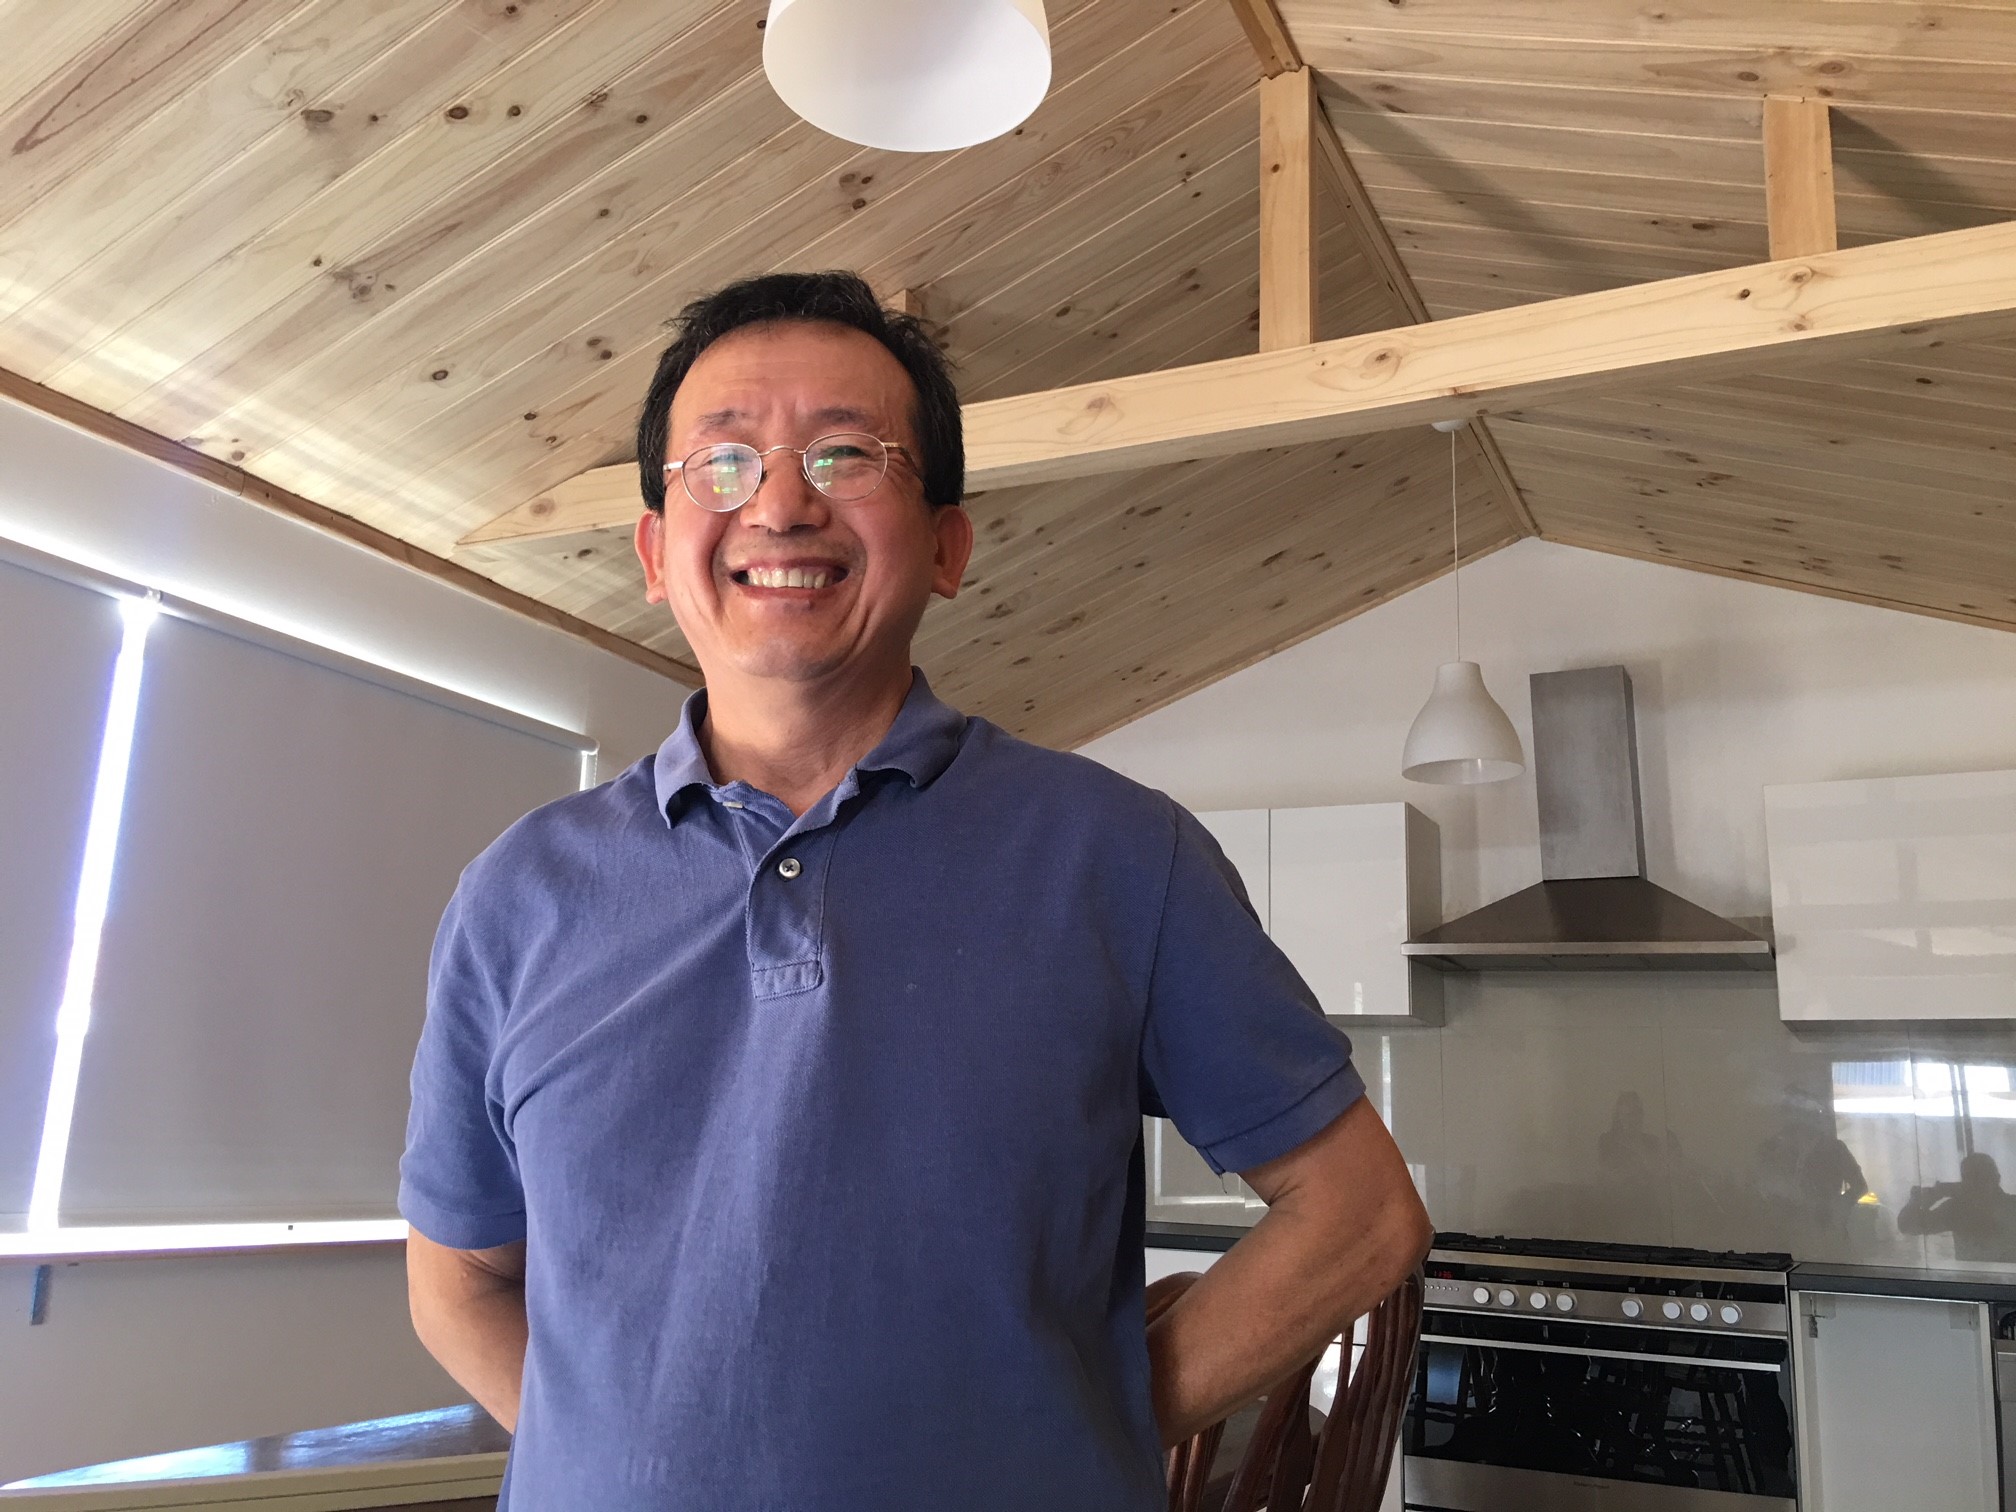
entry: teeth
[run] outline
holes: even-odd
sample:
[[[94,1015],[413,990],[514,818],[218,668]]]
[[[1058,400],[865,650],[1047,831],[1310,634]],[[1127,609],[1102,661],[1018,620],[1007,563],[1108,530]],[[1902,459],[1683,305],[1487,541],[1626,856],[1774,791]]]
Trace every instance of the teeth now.
[[[829,585],[832,575],[823,569],[775,568],[749,568],[744,575],[751,586],[773,588],[799,588],[818,589]]]

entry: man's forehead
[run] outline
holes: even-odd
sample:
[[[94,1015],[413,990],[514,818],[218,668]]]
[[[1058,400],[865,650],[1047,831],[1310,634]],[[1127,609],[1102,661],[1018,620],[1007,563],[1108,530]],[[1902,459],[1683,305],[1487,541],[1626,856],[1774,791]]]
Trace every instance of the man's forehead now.
[[[689,426],[717,428],[750,423],[785,409],[802,418],[836,421],[842,428],[872,426],[895,419],[913,403],[913,387],[905,370],[887,348],[864,332],[836,324],[792,321],[748,326],[725,335],[702,351],[673,398],[675,417]]]

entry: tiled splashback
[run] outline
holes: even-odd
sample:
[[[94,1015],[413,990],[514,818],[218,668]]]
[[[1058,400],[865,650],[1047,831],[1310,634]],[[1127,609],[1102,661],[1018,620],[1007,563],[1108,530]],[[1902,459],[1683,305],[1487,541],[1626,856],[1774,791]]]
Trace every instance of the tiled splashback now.
[[[1438,1227],[1471,1232],[1790,1252],[1800,1259],[2016,1269],[2016,1023],[1954,1029],[1925,1026],[1790,1031],[1778,1018],[1773,980],[1744,974],[1566,973],[1450,977],[1445,1028],[1362,1032],[1354,1041],[1357,1061],[1414,1172]],[[1248,1224],[1261,1212],[1171,1139],[1160,1150],[1151,1127],[1150,1218]]]

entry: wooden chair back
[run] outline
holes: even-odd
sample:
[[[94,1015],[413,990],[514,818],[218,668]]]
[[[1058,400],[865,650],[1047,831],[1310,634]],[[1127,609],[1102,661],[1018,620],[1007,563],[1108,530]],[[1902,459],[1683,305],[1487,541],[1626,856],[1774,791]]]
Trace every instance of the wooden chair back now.
[[[1256,1425],[1217,1512],[1377,1512],[1384,1494],[1412,1381],[1421,1322],[1422,1284],[1419,1271],[1410,1275],[1368,1314],[1365,1344],[1354,1371],[1347,1346],[1335,1399],[1320,1432],[1312,1427],[1307,1395],[1320,1355],[1297,1368],[1267,1392]],[[1225,1428],[1220,1422],[1170,1450],[1166,1461],[1170,1512],[1206,1512],[1206,1489]],[[1198,1278],[1194,1272],[1159,1283],[1149,1309],[1151,1322]]]

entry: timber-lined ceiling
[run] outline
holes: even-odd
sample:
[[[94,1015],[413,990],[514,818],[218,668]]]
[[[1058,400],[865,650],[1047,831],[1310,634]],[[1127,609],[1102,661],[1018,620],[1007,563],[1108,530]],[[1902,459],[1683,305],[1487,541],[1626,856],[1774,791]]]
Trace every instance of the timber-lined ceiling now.
[[[458,548],[468,531],[583,471],[621,459],[669,317],[691,296],[750,271],[851,265],[883,288],[918,290],[974,401],[1249,353],[1258,339],[1259,77],[1296,61],[1256,54],[1231,0],[1050,0],[1055,77],[1047,102],[1016,134],[958,154],[918,156],[850,148],[795,120],[760,74],[761,0],[0,0],[0,367],[682,661],[687,649],[642,585],[619,531]],[[1321,337],[1403,325],[1412,297],[1438,318],[1760,261],[1767,257],[1761,112],[1771,93],[1830,100],[1842,246],[2016,218],[2016,5],[1865,0],[1282,0],[1280,14],[1413,287],[1396,295],[1363,226],[1335,202],[1321,231]],[[2016,628],[2016,344],[1981,342],[1754,376],[1637,388],[1495,418],[1488,431],[1516,490],[1466,441],[1457,478],[1466,556],[1537,530],[1559,541]],[[963,596],[928,616],[919,655],[952,699],[1042,741],[1072,745],[1444,571],[1451,500],[1445,441],[1420,429],[976,495],[980,546]]]

